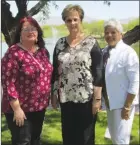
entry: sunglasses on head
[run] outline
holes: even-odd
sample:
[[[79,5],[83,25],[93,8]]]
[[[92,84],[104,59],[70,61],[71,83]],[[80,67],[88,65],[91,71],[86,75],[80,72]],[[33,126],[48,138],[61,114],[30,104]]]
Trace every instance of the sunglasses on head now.
[[[80,19],[76,18],[73,18],[75,19],[66,19],[67,24],[68,23],[71,23],[72,21],[76,22]]]

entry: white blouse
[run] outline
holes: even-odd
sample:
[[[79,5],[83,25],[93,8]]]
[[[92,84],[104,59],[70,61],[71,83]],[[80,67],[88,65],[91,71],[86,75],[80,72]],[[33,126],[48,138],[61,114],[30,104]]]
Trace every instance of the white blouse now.
[[[109,101],[110,109],[110,110],[115,109],[121,108],[123,107],[128,93],[133,94],[137,95],[136,96],[133,102],[133,104],[138,104],[138,100],[139,84],[139,60],[135,50],[126,44],[121,40],[120,40],[116,46],[116,47],[111,49],[110,53],[110,57],[108,59],[105,70],[105,75],[106,87]],[[106,51],[107,47],[103,50]]]

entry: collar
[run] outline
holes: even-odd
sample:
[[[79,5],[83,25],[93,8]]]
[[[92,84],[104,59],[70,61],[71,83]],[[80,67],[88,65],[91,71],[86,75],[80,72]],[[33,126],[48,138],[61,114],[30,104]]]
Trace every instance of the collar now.
[[[115,47],[112,47],[108,45],[108,49],[111,49],[109,50],[113,49],[117,49],[119,45],[123,43],[122,39],[119,41],[118,42]]]

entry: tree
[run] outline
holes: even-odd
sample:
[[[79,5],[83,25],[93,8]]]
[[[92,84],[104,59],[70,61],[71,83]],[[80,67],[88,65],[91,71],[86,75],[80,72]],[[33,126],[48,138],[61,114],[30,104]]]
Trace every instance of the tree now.
[[[126,44],[131,45],[134,43],[136,43],[139,39],[140,41],[140,25],[135,26],[133,29],[132,29],[126,32],[123,37],[123,40]]]
[[[1,30],[5,38],[6,43],[10,46],[12,44],[13,38],[13,37],[15,34],[16,27],[22,17],[23,18],[25,16],[33,16],[37,14],[38,12],[42,12],[42,19],[46,19],[44,18],[47,17],[49,12],[49,5],[50,1],[48,0],[39,0],[39,2],[33,7],[28,11],[27,12],[27,7],[29,0],[14,0],[17,6],[18,12],[16,16],[14,17],[12,16],[12,12],[10,10],[10,4],[5,0],[1,0]],[[54,3],[56,2],[51,2],[53,3],[56,8],[58,6]]]
[[[14,17],[12,16],[12,12],[10,10],[10,4],[6,1],[8,0],[1,0],[1,30],[5,38],[6,43],[10,46],[14,37],[17,24],[18,24],[20,19],[25,16],[29,16],[27,15],[33,16],[37,14],[38,12],[42,12],[42,19],[47,18],[47,16],[49,12],[49,3],[53,1],[48,0],[39,0],[39,2],[33,7],[28,11],[27,12],[27,7],[29,0],[14,0],[17,6],[18,10],[18,12],[16,16]],[[123,41],[124,39],[124,42],[130,45],[140,40],[140,26],[138,25],[132,29],[124,34]],[[104,3],[109,5],[110,7],[111,3],[111,2],[107,0],[105,0]],[[57,5],[53,2],[55,7],[57,7]]]

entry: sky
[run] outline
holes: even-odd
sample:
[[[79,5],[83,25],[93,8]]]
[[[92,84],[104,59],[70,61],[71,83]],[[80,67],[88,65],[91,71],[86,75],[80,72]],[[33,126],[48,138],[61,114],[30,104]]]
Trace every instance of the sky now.
[[[111,1],[111,5],[110,6],[104,5],[104,3],[105,2],[96,0],[97,1],[56,1],[57,6],[58,4],[58,9],[54,9],[56,8],[51,4],[50,5],[50,17],[54,16],[61,17],[61,13],[64,8],[67,4],[79,4],[84,9],[85,13],[86,16],[97,19],[108,19],[110,18],[123,19],[131,17],[139,17],[139,1]],[[17,9],[14,1],[9,1],[9,3],[13,5],[11,5],[11,9],[12,11],[14,16],[16,15],[17,11]],[[37,2],[38,1],[30,1],[28,4],[28,9],[29,9],[34,6]]]
[[[111,2],[111,6],[106,5],[105,6],[103,1],[99,1],[95,0],[97,1],[67,1],[60,1],[56,3],[61,7],[57,10],[54,9],[54,7],[51,7],[51,15],[54,16],[60,16],[63,9],[66,5],[71,3],[73,4],[77,4],[81,5],[85,12],[85,15],[90,17],[92,18],[103,19],[107,19],[111,17],[114,17],[118,19],[126,18],[131,17],[138,17],[139,15],[139,1],[113,1]]]

